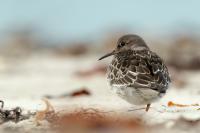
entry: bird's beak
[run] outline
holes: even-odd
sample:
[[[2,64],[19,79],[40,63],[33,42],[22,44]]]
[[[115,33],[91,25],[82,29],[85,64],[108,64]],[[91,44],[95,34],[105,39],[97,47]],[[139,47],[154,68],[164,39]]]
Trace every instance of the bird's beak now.
[[[116,54],[115,50],[113,50],[113,51],[105,55],[98,59],[101,60],[105,58]]]

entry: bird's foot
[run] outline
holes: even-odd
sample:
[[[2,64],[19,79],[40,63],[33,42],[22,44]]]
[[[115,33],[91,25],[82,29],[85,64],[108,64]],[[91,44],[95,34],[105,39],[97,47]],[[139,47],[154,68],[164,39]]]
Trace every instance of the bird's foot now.
[[[1,106],[2,109],[4,106],[4,101],[0,100]]]

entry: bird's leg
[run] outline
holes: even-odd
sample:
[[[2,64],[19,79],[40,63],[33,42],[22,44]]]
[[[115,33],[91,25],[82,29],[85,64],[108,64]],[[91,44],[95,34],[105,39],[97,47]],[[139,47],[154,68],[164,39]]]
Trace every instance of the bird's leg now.
[[[4,106],[4,101],[0,100],[1,106],[2,109]]]
[[[146,109],[145,110],[147,113],[149,109],[151,104],[147,104],[147,106],[143,108],[139,108],[131,110],[127,110],[130,111],[134,111]]]
[[[147,104],[145,111],[148,112],[149,109],[151,104]]]

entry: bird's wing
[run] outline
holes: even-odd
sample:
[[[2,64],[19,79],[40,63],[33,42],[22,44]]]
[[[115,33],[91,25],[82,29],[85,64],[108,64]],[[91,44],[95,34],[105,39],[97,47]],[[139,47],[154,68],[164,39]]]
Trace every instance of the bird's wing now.
[[[144,51],[134,51],[130,56],[129,54],[128,58],[124,56],[123,58],[117,57],[115,57],[109,67],[109,71],[108,78],[109,79],[111,84],[113,85],[130,86],[136,88],[150,88],[154,90],[156,90],[160,92],[165,92],[165,91],[168,87],[170,80],[167,68],[164,64],[161,58],[151,51],[146,50]]]

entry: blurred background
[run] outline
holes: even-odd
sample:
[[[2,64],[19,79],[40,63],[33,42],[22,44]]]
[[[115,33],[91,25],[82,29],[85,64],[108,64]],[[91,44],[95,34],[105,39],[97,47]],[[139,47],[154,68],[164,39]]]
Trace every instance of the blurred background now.
[[[197,0],[189,1],[184,1],[179,0],[171,1],[140,1],[134,0],[116,1],[112,0],[108,1],[103,0],[99,1],[87,0],[83,1],[71,0],[63,0],[51,1],[45,0],[41,1],[29,0],[11,0],[6,1],[1,1],[0,8],[0,14],[1,18],[0,25],[0,73],[1,71],[0,79],[8,82],[0,82],[0,89],[12,88],[16,91],[18,87],[22,88],[20,84],[18,75],[22,74],[27,81],[35,85],[35,82],[41,82],[42,86],[47,86],[42,80],[38,80],[37,74],[44,76],[50,74],[52,78],[56,76],[51,73],[63,74],[63,79],[66,75],[61,72],[72,72],[66,66],[71,58],[77,57],[72,62],[79,64],[87,64],[91,57],[93,62],[88,66],[98,64],[97,60],[100,56],[114,48],[119,37],[125,34],[137,34],[144,38],[153,51],[157,52],[165,61],[168,65],[179,70],[183,69],[190,70],[196,70],[200,69],[199,37],[200,33],[200,17],[198,17],[199,7],[199,3]],[[13,77],[7,81],[4,76],[9,74],[12,75],[17,75],[18,79],[12,79]],[[31,78],[31,74],[36,76],[34,82]],[[76,69],[82,69],[75,64]],[[14,87],[9,87],[15,83]]]
[[[0,25],[0,83],[1,97],[6,98],[21,97],[21,95],[28,97],[42,96],[45,94],[29,91],[37,89],[41,91],[46,90],[54,92],[58,88],[65,90],[67,85],[70,88],[78,88],[82,86],[90,86],[90,82],[94,77],[88,79],[88,76],[98,75],[105,78],[106,65],[111,61],[108,59],[102,62],[97,62],[98,58],[114,48],[119,37],[125,34],[137,34],[144,38],[153,51],[157,52],[165,61],[169,67],[172,78],[180,85],[184,84],[183,76],[179,76],[181,70],[200,70],[200,41],[199,37],[200,33],[200,17],[198,17],[199,7],[200,2],[196,1],[184,1],[178,0],[165,2],[157,0],[153,1],[123,0],[116,1],[112,0],[108,1],[104,0],[100,1],[87,0],[83,1],[73,0],[63,0],[51,1],[45,0],[41,1],[29,0],[9,0],[7,1],[1,1],[0,8],[0,14],[1,18]],[[87,78],[83,80],[78,80],[80,77]],[[57,93],[61,93],[59,90]]]
[[[84,1],[68,0],[49,1],[47,0],[40,1],[26,0],[14,0],[10,1],[2,1],[0,7],[0,14],[1,18],[0,25],[0,42],[1,52],[0,52],[2,60],[5,58],[14,58],[16,59],[27,58],[31,55],[50,54],[57,56],[64,56],[73,55],[77,56],[90,53],[95,54],[106,51],[114,47],[117,39],[120,36],[128,33],[137,34],[143,37],[149,45],[166,59],[171,65],[175,65],[177,67],[193,67],[198,69],[198,51],[200,19],[197,15],[199,11],[199,2],[194,0],[184,2],[180,0],[170,1],[139,1],[135,0],[117,1],[96,1],[88,0]],[[180,58],[179,62],[174,61],[176,58]],[[0,67],[4,70],[3,66]],[[192,61],[193,65],[190,64]]]
[[[143,0],[103,0],[99,1],[89,0],[80,1],[76,0],[58,0],[54,1],[44,0],[2,0],[0,3],[0,89],[0,98],[7,101],[10,106],[19,104],[28,109],[33,109],[37,108],[29,101],[39,100],[44,96],[52,97],[77,89],[86,89],[90,91],[95,98],[100,95],[110,95],[106,92],[109,88],[106,82],[106,67],[112,58],[100,62],[96,60],[100,57],[115,47],[117,39],[124,34],[138,34],[144,39],[151,49],[160,55],[164,60],[169,68],[170,73],[173,81],[172,85],[175,89],[194,88],[200,94],[199,88],[200,86],[199,82],[200,58],[200,25],[199,8],[200,2],[196,0],[185,1],[179,0],[168,1],[152,0],[147,1]],[[54,101],[59,105],[62,103]],[[197,97],[196,101],[200,101]]]

